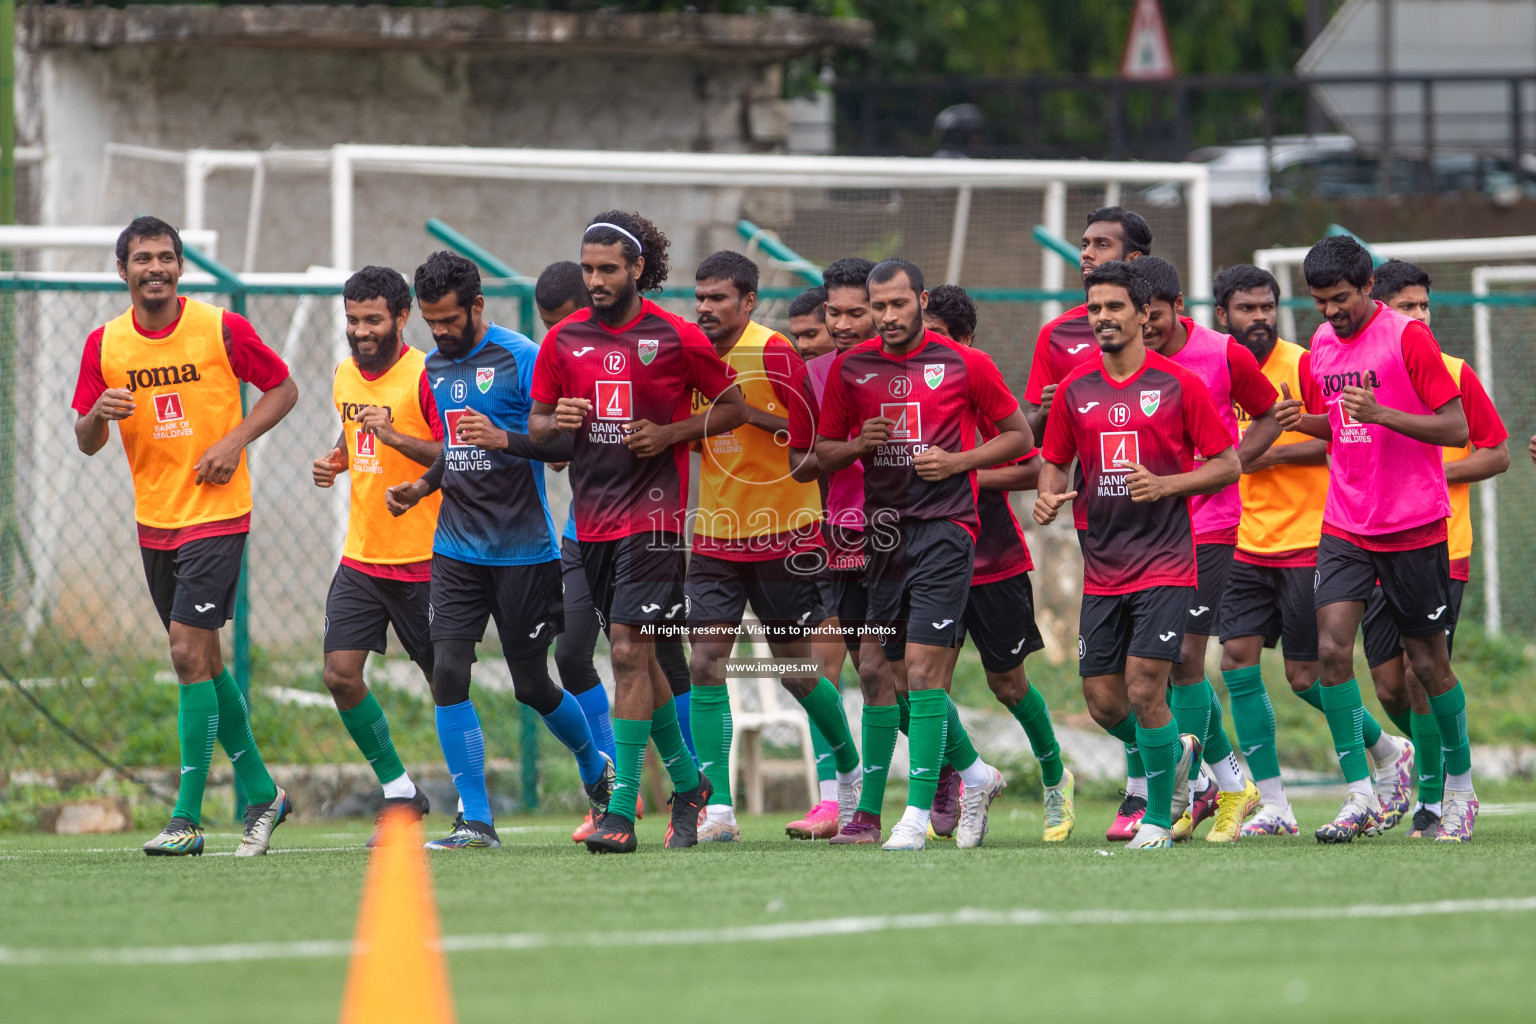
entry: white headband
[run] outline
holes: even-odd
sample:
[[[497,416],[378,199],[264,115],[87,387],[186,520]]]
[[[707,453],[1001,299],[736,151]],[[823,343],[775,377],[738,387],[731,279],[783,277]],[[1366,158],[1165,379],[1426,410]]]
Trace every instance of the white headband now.
[[[584,237],[594,229],[599,228],[609,228],[619,233],[634,243],[638,252],[643,254],[643,247],[639,239],[631,233],[620,226],[609,222],[598,222],[588,225],[584,232]]]

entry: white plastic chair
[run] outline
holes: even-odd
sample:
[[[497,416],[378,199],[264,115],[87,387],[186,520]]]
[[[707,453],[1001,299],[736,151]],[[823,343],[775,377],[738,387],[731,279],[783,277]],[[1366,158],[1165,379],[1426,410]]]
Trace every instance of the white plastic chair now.
[[[776,726],[788,726],[797,732],[806,773],[809,807],[820,801],[814,748],[807,715],[778,679],[735,679],[728,684],[733,731],[729,755],[729,768],[734,793],[739,794],[747,813],[762,813],[764,808],[764,788],[762,774],[763,730]],[[767,644],[758,637],[751,642],[752,658],[767,658],[773,656]],[[749,707],[743,699],[749,692],[757,695],[756,707]],[[754,619],[744,624],[749,628],[759,627]]]

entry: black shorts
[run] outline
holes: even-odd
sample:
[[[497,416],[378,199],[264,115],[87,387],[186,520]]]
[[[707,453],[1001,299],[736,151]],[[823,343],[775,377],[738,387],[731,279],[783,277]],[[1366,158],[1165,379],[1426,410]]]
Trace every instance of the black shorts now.
[[[1078,642],[1081,677],[1090,677],[1123,673],[1129,656],[1180,663],[1185,620],[1196,588],[1161,586],[1121,595],[1083,595]]]
[[[868,619],[879,635],[888,660],[902,660],[907,642],[947,648],[958,647],[964,636],[964,619],[973,571],[975,548],[974,540],[963,527],[949,520],[902,519],[898,524],[899,542],[888,552],[871,543],[868,559]]]
[[[1028,572],[1021,572],[1011,577],[970,587],[963,623],[986,670],[995,673],[1008,672],[1020,665],[1028,655],[1043,648],[1044,643],[1035,620],[1032,585]]]
[[[823,566],[816,576],[816,586],[819,600],[825,617],[837,617],[837,603],[836,588],[833,578],[833,572],[829,567]]]
[[[1237,560],[1232,565],[1222,600],[1222,615],[1218,625],[1220,642],[1242,637],[1259,636],[1264,637],[1264,646],[1272,648],[1282,639],[1284,659],[1294,662],[1312,662],[1318,660],[1318,638],[1314,597],[1315,566],[1288,567],[1260,566]]]
[[[1451,610],[1449,559],[1445,540],[1426,547],[1394,552],[1369,552],[1344,539],[1324,533],[1319,544],[1314,600],[1316,609],[1338,602],[1357,601],[1368,604],[1379,579],[1387,611],[1401,636],[1414,637],[1428,636],[1445,629],[1445,614]]]
[[[568,619],[575,613],[592,611],[592,599],[582,562],[579,543],[568,538],[561,538],[561,581],[565,613]]]
[[[826,609],[836,615],[839,621],[839,629],[848,652],[856,654],[869,627],[868,618],[868,594],[867,577],[863,570],[851,571],[830,571],[831,604]]]
[[[776,643],[801,639],[826,618],[817,584],[817,574],[797,570],[793,556],[761,561],[733,561],[695,552],[689,561],[685,585],[685,611],[688,628],[739,625],[748,602],[766,631],[765,638]]]
[[[580,557],[595,610],[605,633],[613,623],[650,627],[649,637],[680,638],[684,625],[686,559],[680,535],[643,533],[609,541],[579,541]]]
[[[1361,626],[1368,666],[1373,669],[1399,656],[1403,651],[1401,636],[1391,616],[1381,587],[1377,586],[1367,602]],[[1450,584],[1450,603],[1441,616],[1446,633],[1448,652],[1453,648],[1454,634],[1459,618],[1459,612],[1466,585],[1464,581],[1451,579]]]
[[[148,587],[157,612],[167,631],[172,621],[199,628],[217,630],[232,618],[246,538],[245,533],[192,540],[173,550],[140,549]]]
[[[1235,544],[1208,543],[1196,546],[1198,573],[1197,586],[1192,596],[1184,633],[1209,636],[1217,634],[1225,589],[1235,553]]]
[[[429,581],[407,581],[375,577],[347,565],[340,565],[333,577],[326,601],[323,648],[325,652],[359,650],[386,653],[387,627],[393,625],[398,640],[412,661],[430,672],[433,660],[428,615],[431,597]]]
[[[433,554],[428,618],[432,640],[471,640],[477,642],[483,639],[488,617],[495,620],[506,660],[515,661],[541,655],[565,625],[560,584],[560,562],[553,560],[527,565],[491,566],[469,563],[439,554]]]

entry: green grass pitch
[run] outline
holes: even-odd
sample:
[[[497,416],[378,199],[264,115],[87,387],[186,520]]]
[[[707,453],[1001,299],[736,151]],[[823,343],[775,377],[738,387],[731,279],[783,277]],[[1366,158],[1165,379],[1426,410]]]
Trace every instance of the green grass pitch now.
[[[664,820],[642,821],[640,855],[593,858],[568,841],[569,823],[546,817],[502,822],[504,850],[435,855],[431,861],[450,969],[460,1021],[785,1021],[852,1016],[869,1021],[1036,1020],[1276,1021],[1457,1019],[1467,1021],[1531,1019],[1524,983],[1536,959],[1536,807],[1528,790],[1487,795],[1474,844],[1454,848],[1407,838],[1404,830],[1344,847],[1319,848],[1308,835],[1214,847],[1197,840],[1171,851],[1134,854],[1102,842],[1111,804],[1080,802],[1078,832],[1066,846],[1042,845],[1038,804],[1015,793],[995,804],[992,833],[979,851],[938,843],[918,855],[790,842],[782,835],[782,816],[743,819],[745,843],[670,853],[659,849]],[[360,847],[366,824],[284,826],[268,858],[147,859],[135,849],[144,836],[0,837],[0,1021],[335,1021],[367,854]],[[1304,828],[1327,819],[1336,803],[1315,797],[1297,803]],[[214,830],[209,853],[233,851],[236,833]]]

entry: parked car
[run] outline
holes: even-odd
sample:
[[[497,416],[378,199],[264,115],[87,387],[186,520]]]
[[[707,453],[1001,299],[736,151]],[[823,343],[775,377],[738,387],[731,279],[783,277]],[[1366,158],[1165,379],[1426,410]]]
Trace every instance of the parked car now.
[[[1267,202],[1274,198],[1310,196],[1322,198],[1365,198],[1381,195],[1380,164],[1377,157],[1360,153],[1354,140],[1348,135],[1318,135],[1314,136],[1278,136],[1272,142],[1268,167],[1265,162],[1266,148],[1262,140],[1248,140],[1232,145],[1208,147],[1191,152],[1186,159],[1207,164],[1209,168],[1212,205]],[[1393,161],[1392,193],[1414,193],[1428,190],[1440,193],[1479,192],[1507,202],[1525,195],[1536,195],[1536,164],[1526,157],[1517,175],[1506,160],[1481,154],[1445,153],[1436,155],[1431,166],[1421,159],[1399,158]],[[1165,181],[1144,189],[1139,198],[1149,206],[1174,206],[1182,202],[1182,185]]]

